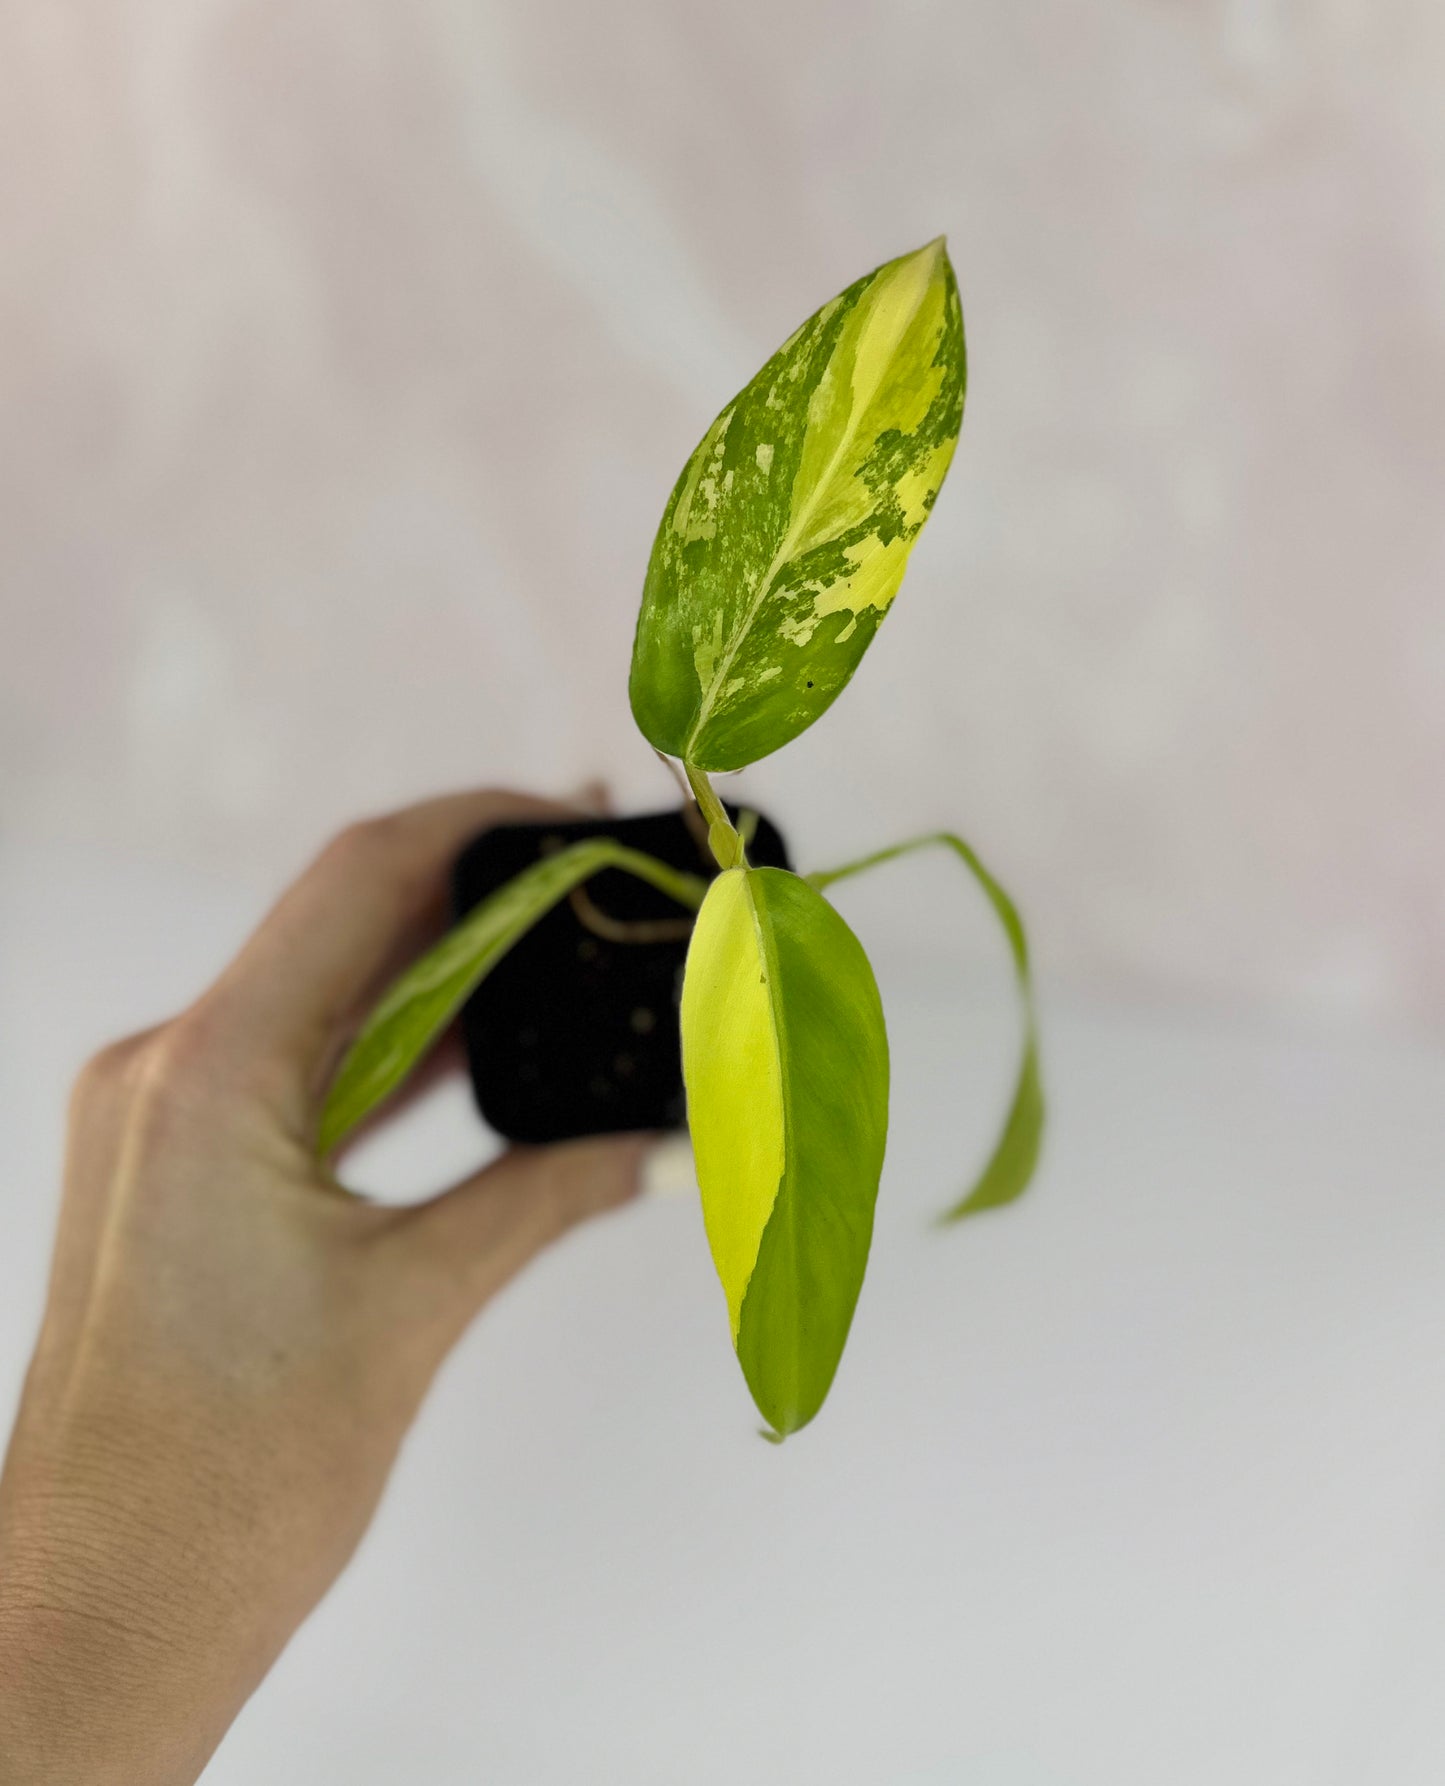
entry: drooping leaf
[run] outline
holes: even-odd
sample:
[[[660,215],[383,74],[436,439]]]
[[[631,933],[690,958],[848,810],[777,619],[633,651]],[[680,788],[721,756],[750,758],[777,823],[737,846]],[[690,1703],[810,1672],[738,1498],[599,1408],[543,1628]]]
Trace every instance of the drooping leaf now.
[[[607,837],[583,840],[538,861],[480,903],[460,923],[392,983],[366,1021],[331,1084],[320,1121],[318,1152],[325,1156],[367,1114],[397,1088],[435,1042],[480,981],[515,942],[557,902],[603,868],[617,868],[635,874],[694,910],[701,902],[706,883]]]
[[[1031,1024],[1027,1030],[1021,1064],[1007,1118],[995,1148],[970,1189],[939,1218],[947,1224],[991,1208],[1001,1207],[1020,1197],[1030,1184],[1039,1159],[1045,1122],[1045,1103],[1039,1065],[1036,1035]]]
[[[956,281],[941,238],[858,279],[803,324],[714,422],[687,463],[667,506],[652,550],[635,641],[629,694],[639,728],[657,749],[708,770],[735,770],[777,749],[817,720],[847,683],[892,600],[953,455],[965,396],[965,349]]]
[[[1015,1088],[1000,1139],[970,1189],[941,1217],[946,1223],[1011,1202],[1022,1194],[1033,1177],[1041,1149],[1046,1110],[1039,1060],[1037,1028],[1027,936],[1016,905],[969,844],[958,835],[939,831],[872,853],[852,863],[805,876],[809,884],[819,889],[918,849],[936,845],[948,848],[968,867],[993,907],[1009,943],[1023,1011],[1023,1043]]]
[[[689,949],[682,1001],[682,1042],[689,1118],[710,1248],[724,1289],[736,1352],[758,1409],[781,1436],[813,1419],[828,1392],[845,1342],[866,1266],[887,1130],[888,1050],[881,1004],[867,956],[841,916],[804,881],[780,869],[733,868],[717,876],[701,909]]]

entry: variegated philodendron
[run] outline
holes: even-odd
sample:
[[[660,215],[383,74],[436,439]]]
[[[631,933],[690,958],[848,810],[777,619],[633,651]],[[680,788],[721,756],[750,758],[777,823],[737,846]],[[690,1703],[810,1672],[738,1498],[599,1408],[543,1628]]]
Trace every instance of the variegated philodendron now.
[[[885,615],[950,464],[961,422],[965,387],[965,350],[959,298],[941,238],[860,278],[805,322],[710,426],[675,485],[654,543],[635,641],[630,690],[636,723],[655,748],[706,770],[736,770],[778,749],[821,716],[847,682]]]
[[[733,1345],[770,1436],[786,1436],[816,1415],[835,1375],[865,1270],[886,1140],[889,1066],[882,1006],[864,948],[822,894],[831,883],[930,843],[948,847],[974,876],[1006,932],[1023,1007],[1023,1038],[1013,1100],[997,1147],[948,1220],[1013,1201],[1028,1185],[1039,1155],[1044,1109],[1027,941],[1014,903],[965,841],[937,832],[807,876],[752,866],[707,774],[741,768],[778,749],[818,719],[848,681],[887,611],[954,455],[965,393],[965,339],[955,278],[941,237],[859,279],[805,321],[712,423],[677,480],[653,545],[636,633],[630,683],[632,712],[649,743],[681,764],[704,817],[718,871],[710,883],[603,838],[572,846],[501,888],[391,986],[337,1072],[322,1119],[319,1146],[327,1152],[410,1072],[500,956],[550,907],[604,867],[637,874],[697,914],[689,946],[680,1013],[688,1113],[708,1241],[725,1296]]]

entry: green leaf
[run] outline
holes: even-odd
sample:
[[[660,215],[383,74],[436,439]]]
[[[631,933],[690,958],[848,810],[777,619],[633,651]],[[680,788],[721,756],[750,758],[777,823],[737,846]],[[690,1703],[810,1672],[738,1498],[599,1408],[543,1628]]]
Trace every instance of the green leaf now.
[[[702,903],[706,882],[607,838],[586,839],[539,861],[476,906],[458,926],[395,980],[373,1010],[341,1064],[328,1093],[320,1124],[317,1152],[324,1156],[367,1114],[395,1090],[436,1041],[479,982],[526,931],[562,898],[603,868],[630,871],[694,910]]]
[[[1002,1134],[982,1171],[964,1196],[940,1218],[947,1223],[1012,1201],[1022,1194],[1032,1179],[1040,1155],[1046,1112],[1038,1054],[1037,1027],[1028,941],[1021,917],[1012,899],[964,838],[939,831],[872,853],[852,863],[804,877],[818,890],[923,847],[946,846],[968,867],[989,900],[1008,938],[1023,1010],[1023,1044],[1015,1088]]]
[[[939,1218],[947,1224],[981,1211],[1006,1205],[1021,1196],[1031,1181],[1039,1158],[1045,1122],[1045,1106],[1035,1034],[1031,1023],[1027,1031],[1016,1087],[1004,1128],[991,1156],[968,1192]]]
[[[666,508],[652,551],[635,641],[629,693],[638,727],[657,749],[708,770],[735,770],[779,748],[819,718],[847,683],[892,600],[953,455],[966,389],[964,337],[955,278],[941,238],[860,278],[803,324],[714,422],[686,465]]]
[[[708,1240],[726,1297],[735,1349],[756,1405],[779,1436],[798,1430],[817,1414],[836,1372],[863,1278],[886,1139],[889,1065],[884,1019],[874,977],[862,947],[837,912],[804,881],[780,869],[733,868],[717,876],[701,909],[689,949],[682,1001],[682,1042],[689,1117]]]

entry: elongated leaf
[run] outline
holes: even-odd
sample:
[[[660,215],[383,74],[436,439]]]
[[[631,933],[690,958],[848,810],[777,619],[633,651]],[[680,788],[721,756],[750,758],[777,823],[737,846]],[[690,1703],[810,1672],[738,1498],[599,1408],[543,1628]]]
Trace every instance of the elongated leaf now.
[[[328,1093],[320,1124],[318,1152],[324,1155],[407,1077],[482,979],[513,944],[558,901],[603,868],[619,868],[639,876],[691,908],[700,905],[706,883],[608,838],[584,840],[537,862],[476,906],[458,926],[394,981],[370,1015],[340,1067]]]
[[[973,1185],[941,1218],[947,1222],[1012,1202],[1025,1191],[1033,1176],[1041,1149],[1046,1111],[1039,1061],[1036,1016],[1027,936],[1016,905],[969,844],[956,834],[938,831],[872,853],[852,863],[805,876],[810,885],[820,889],[918,849],[937,845],[948,848],[965,864],[983,890],[1004,929],[1009,944],[1023,1010],[1023,1044],[1015,1088],[1000,1139]]]
[[[634,718],[657,749],[709,770],[734,770],[777,749],[818,719],[846,684],[891,602],[953,456],[966,387],[964,340],[956,282],[941,238],[860,278],[803,324],[714,422],[686,465],[666,508],[652,551],[635,642],[630,688]]]
[[[816,1415],[835,1375],[865,1271],[887,1130],[888,1052],[881,1004],[866,954],[841,917],[808,884],[783,870],[734,868],[716,877],[699,915],[688,955],[682,1003],[683,1057],[689,1116],[709,1244],[725,1292],[736,1352],[758,1408],[779,1436],[799,1429]]]
[[[992,1154],[970,1189],[939,1219],[948,1224],[991,1208],[1002,1207],[1021,1196],[1032,1180],[1041,1150],[1046,1110],[1035,1034],[1031,1023],[1027,1031],[1019,1074],[1004,1127]]]

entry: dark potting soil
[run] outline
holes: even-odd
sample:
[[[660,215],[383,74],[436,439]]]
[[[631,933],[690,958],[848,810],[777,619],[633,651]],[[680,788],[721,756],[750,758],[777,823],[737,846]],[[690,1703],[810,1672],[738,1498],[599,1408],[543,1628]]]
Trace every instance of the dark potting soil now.
[[[583,889],[603,932],[611,921],[667,925],[669,931],[655,940],[618,940],[583,922],[576,898],[560,902],[505,955],[469,999],[460,1017],[477,1105],[487,1124],[510,1141],[539,1143],[589,1134],[682,1126],[685,1113],[681,1068],[678,1007],[691,915],[653,887],[616,869],[605,869]],[[458,918],[546,853],[581,839],[606,835],[688,872],[711,878],[716,865],[677,810],[628,818],[498,826],[477,836],[456,860],[452,889]],[[753,865],[790,867],[783,838],[768,820],[760,817],[747,853]]]

